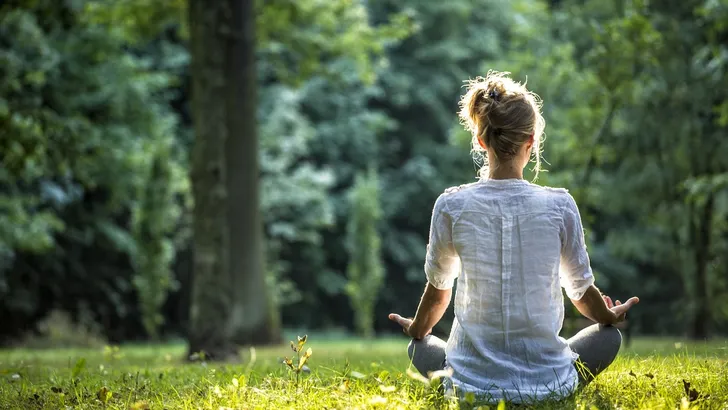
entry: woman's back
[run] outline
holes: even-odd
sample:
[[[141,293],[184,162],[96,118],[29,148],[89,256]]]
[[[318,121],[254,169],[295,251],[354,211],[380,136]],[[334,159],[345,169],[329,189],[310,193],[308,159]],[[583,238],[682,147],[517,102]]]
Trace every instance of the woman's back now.
[[[519,179],[492,179],[449,190],[438,199],[434,211],[442,216],[434,215],[426,271],[431,284],[445,286],[460,273],[455,299],[455,318],[447,348],[447,362],[454,372],[453,377],[461,389],[490,394],[495,398],[543,399],[554,393],[560,396],[574,388],[577,378],[573,363],[576,358],[563,338],[557,337],[563,322],[564,308],[561,286],[565,287],[570,297],[576,297],[594,282],[584,248],[574,199],[564,190],[540,187]],[[563,253],[569,265],[563,278],[559,276]],[[450,245],[438,239],[450,236]],[[448,253],[455,254],[456,258],[448,259]]]
[[[471,80],[460,102],[460,119],[472,136],[472,151],[480,157],[480,182],[448,190],[436,200],[433,212],[425,266],[428,281],[413,320],[394,313],[389,315],[412,339],[407,350],[412,362],[423,375],[448,367],[452,369],[454,386],[461,391],[470,391],[494,400],[505,399],[520,403],[552,397],[561,398],[573,391],[578,383],[587,383],[614,360],[621,344],[621,334],[612,325],[623,321],[628,310],[640,300],[635,297],[614,303],[595,287],[577,205],[566,190],[540,187],[523,181],[523,170],[533,157],[536,177],[540,168],[541,145],[545,124],[538,97],[504,73],[489,72],[487,77]],[[580,313],[598,323],[579,332],[567,341],[558,336],[565,316],[561,286]],[[448,343],[430,334],[451,301],[453,285],[460,275],[455,298],[455,319]]]

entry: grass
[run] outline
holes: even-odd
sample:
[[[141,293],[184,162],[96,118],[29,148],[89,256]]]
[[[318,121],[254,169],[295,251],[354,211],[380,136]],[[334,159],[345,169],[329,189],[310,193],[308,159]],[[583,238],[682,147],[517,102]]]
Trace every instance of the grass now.
[[[311,336],[306,345],[314,350],[309,362],[311,374],[302,374],[299,381],[281,364],[281,358],[294,353],[286,346],[243,351],[243,360],[238,364],[185,363],[181,361],[185,350],[184,345],[130,345],[119,348],[34,350],[20,349],[0,350],[0,409],[229,409],[303,408],[308,409],[393,408],[471,408],[467,403],[455,403],[441,398],[434,389],[408,376],[405,339],[381,339],[369,342],[354,339],[328,340]],[[638,339],[628,348],[623,349],[617,361],[584,390],[563,401],[543,403],[532,407],[506,405],[505,408],[576,409],[728,409],[728,341],[705,343],[676,342],[664,339]],[[500,409],[504,406],[490,405],[490,409]]]

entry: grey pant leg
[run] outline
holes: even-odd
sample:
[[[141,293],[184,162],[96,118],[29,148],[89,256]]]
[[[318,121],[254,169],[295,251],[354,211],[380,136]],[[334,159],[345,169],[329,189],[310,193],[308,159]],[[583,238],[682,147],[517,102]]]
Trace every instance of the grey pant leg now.
[[[444,369],[446,357],[446,349],[447,343],[436,336],[429,335],[420,340],[413,339],[408,346],[408,354],[410,359],[417,370],[424,376],[429,377],[429,373]]]
[[[593,380],[596,376],[610,365],[616,357],[622,342],[622,336],[620,332],[617,328],[610,326],[595,324],[582,330],[567,341],[572,350],[580,356],[576,364],[579,375],[579,379],[580,385],[584,385]]]

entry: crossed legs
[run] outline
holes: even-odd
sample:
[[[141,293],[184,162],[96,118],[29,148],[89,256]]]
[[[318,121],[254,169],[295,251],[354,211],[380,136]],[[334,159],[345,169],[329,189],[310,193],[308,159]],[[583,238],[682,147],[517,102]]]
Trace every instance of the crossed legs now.
[[[576,364],[580,386],[586,385],[614,361],[621,346],[622,336],[619,330],[611,326],[595,324],[582,330],[567,341],[571,349],[580,356]],[[446,341],[431,335],[419,340],[412,340],[408,347],[408,355],[414,366],[422,375],[427,376],[431,372],[444,369],[446,357]]]
[[[622,336],[619,330],[613,326],[609,326],[594,324],[582,330],[566,341],[575,353],[579,354],[579,358],[575,365],[576,365],[579,376],[579,383],[583,386],[590,382],[613,362],[617,355],[622,343]]]

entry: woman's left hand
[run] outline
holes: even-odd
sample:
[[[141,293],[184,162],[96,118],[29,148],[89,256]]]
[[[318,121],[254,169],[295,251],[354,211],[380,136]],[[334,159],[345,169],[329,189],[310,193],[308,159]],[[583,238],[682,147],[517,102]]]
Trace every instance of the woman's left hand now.
[[[395,322],[400,325],[403,329],[404,333],[410,336],[409,331],[410,328],[413,322],[413,319],[407,318],[405,318],[400,315],[395,313],[392,313],[388,315],[389,319]]]
[[[416,332],[413,332],[414,329],[412,329],[414,321],[413,319],[402,317],[401,315],[394,313],[390,313],[388,318],[393,321],[400,325],[403,329],[403,332],[410,337],[416,338]],[[426,334],[431,333],[431,330],[428,330]]]

